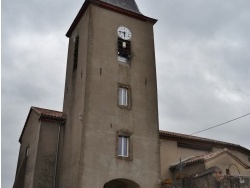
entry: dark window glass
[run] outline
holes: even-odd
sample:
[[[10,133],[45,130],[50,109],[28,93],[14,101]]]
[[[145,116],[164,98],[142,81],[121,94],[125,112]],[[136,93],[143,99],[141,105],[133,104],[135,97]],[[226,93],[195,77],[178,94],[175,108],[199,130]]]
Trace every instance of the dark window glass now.
[[[77,69],[78,58],[78,54],[79,40],[79,36],[76,36],[74,40],[75,40],[74,43],[75,41],[74,51],[74,55],[73,66],[73,70]]]
[[[118,39],[118,56],[125,58],[128,60],[130,59],[131,55],[131,43],[130,41],[119,38]]]

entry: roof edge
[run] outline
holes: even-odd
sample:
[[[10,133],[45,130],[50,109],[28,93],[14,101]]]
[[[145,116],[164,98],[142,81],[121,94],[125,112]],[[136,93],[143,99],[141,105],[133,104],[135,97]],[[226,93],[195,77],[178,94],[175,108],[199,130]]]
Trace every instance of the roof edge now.
[[[240,145],[235,144],[227,142],[220,141],[202,137],[193,136],[179,133],[171,132],[167,131],[159,130],[159,135],[161,139],[168,139],[176,141],[182,141],[197,142],[197,140],[199,144],[208,144],[214,147],[216,146],[222,148],[222,149],[226,147],[227,148],[233,150],[239,151],[248,155],[250,155],[250,150]]]
[[[121,14],[129,16],[146,22],[150,22],[154,24],[159,20],[152,18],[151,18],[135,12],[121,8],[105,2],[97,0],[86,0],[82,6],[74,20],[66,34],[67,37],[69,38],[75,28],[84,14],[89,5],[89,4],[93,4],[106,9],[111,10],[115,12],[121,13]]]
[[[200,163],[206,163],[206,162],[214,160],[214,159],[219,157],[225,154],[229,155],[230,157],[236,161],[246,169],[249,169],[250,167],[250,166],[243,161],[237,156],[228,149],[226,148],[225,148],[222,150],[213,152],[208,154],[193,156],[181,162],[184,163],[184,167],[194,165]],[[169,165],[171,166],[168,168],[172,171],[176,169],[177,169],[180,164],[180,162],[178,162],[174,164]],[[208,159],[202,157],[212,154],[216,154],[215,155],[208,158]],[[196,157],[201,157],[199,158],[195,159]],[[189,161],[190,160],[192,161]]]
[[[48,121],[53,122],[61,124],[60,125],[64,123],[66,119],[66,117],[62,115],[62,117],[60,117],[50,116],[42,113],[38,111],[37,107],[31,106],[27,117],[25,121],[25,123],[20,136],[18,141],[19,141],[20,144],[22,141],[22,137],[25,131],[28,121],[30,117],[31,112],[33,111],[40,116],[39,120],[44,121]],[[61,111],[50,110],[50,111],[59,112]],[[48,110],[50,109],[46,109],[44,110]]]

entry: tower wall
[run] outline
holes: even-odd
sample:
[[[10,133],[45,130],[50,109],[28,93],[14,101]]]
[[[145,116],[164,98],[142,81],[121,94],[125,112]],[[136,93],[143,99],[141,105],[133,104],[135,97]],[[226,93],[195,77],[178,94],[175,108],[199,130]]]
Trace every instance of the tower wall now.
[[[57,179],[57,187],[61,188],[66,187],[78,187],[78,182],[80,163],[81,146],[83,137],[83,129],[84,125],[82,119],[84,111],[85,102],[86,84],[87,67],[89,48],[89,29],[90,9],[88,8],[75,29],[69,39],[68,54],[65,85],[64,97],[63,112],[67,118],[65,125],[61,128],[58,170],[59,171]],[[77,69],[74,70],[73,62],[74,56],[74,49],[75,43],[74,39],[78,34],[79,36],[78,58]]]
[[[156,187],[158,183],[160,175],[159,164],[159,138],[156,75],[154,50],[153,29],[153,23],[143,21],[102,8],[94,5],[90,5],[75,30],[72,35],[79,35],[79,52],[77,69],[73,72],[73,48],[72,39],[70,39],[69,47],[69,51],[65,89],[64,112],[67,116],[67,121],[64,129],[63,144],[64,144],[60,182],[61,187],[91,187],[102,188],[106,182],[115,179],[128,179],[135,182],[144,188],[149,188]],[[125,26],[129,28],[132,33],[131,46],[131,60],[130,65],[117,61],[117,28],[120,26]],[[130,133],[130,154],[129,158],[121,158],[117,156],[117,136],[119,132]],[[118,94],[117,90],[119,84],[124,84],[130,87],[130,94],[131,104],[129,109],[119,107],[117,103],[118,99]]]

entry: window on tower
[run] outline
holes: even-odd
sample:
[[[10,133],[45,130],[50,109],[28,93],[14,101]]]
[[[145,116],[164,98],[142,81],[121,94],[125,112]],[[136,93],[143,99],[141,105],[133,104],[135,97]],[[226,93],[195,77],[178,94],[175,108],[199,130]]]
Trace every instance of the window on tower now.
[[[126,88],[120,87],[119,90],[119,105],[123,106],[127,106],[128,104],[128,89]]]
[[[118,138],[118,156],[121,157],[129,157],[129,137],[127,136],[119,135]]]
[[[127,131],[124,132],[124,130],[122,131],[117,131],[117,137],[116,154],[117,158],[127,160],[132,160],[133,155],[132,151],[132,133]]]
[[[122,62],[128,63],[130,61],[131,55],[131,42],[127,40],[121,39],[123,38],[118,38],[118,60]]]
[[[78,54],[79,40],[79,36],[76,36],[74,39],[74,53],[73,66],[73,70],[76,70],[77,68],[78,58]]]
[[[131,91],[130,86],[122,84],[119,83],[118,86],[118,106],[122,108],[126,108],[128,109],[130,108],[131,100],[131,93],[130,95]]]
[[[29,149],[30,151],[29,145],[26,149],[25,153],[25,157],[28,157],[29,155]]]

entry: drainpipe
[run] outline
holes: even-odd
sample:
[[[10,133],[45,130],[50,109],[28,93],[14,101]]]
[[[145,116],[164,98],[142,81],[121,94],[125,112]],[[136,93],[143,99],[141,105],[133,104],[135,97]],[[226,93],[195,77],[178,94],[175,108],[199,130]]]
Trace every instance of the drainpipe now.
[[[60,138],[61,126],[65,123],[65,119],[62,124],[59,124],[58,130],[57,145],[56,154],[55,169],[54,183],[53,188],[56,188],[56,182],[57,172],[58,160],[59,152],[58,154],[59,150]]]

